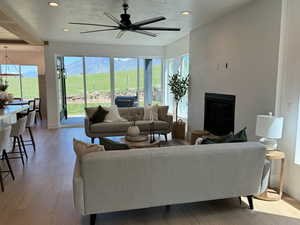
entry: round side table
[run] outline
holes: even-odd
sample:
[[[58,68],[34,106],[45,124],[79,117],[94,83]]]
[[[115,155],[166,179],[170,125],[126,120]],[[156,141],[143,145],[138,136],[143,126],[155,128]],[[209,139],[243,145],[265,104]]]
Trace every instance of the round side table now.
[[[283,191],[283,178],[285,162],[285,154],[284,152],[276,151],[268,151],[266,154],[266,158],[269,160],[281,160],[280,178],[278,191],[268,188],[264,193],[254,196],[258,199],[268,201],[276,201],[281,200]]]

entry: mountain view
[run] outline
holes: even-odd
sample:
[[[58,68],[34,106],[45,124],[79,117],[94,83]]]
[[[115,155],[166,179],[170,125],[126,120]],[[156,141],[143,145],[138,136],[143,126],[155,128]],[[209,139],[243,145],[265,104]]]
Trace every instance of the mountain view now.
[[[110,59],[107,57],[86,57],[85,59],[86,69],[86,73],[89,74],[93,74],[109,72],[110,70]],[[83,73],[83,65],[82,58],[80,57],[64,57],[65,68],[67,75],[77,75]],[[120,71],[124,71],[136,69],[137,67],[137,59],[133,58],[114,58],[114,67],[116,72]],[[160,65],[162,60],[158,59],[153,59],[152,63],[153,63],[154,67],[156,65]],[[143,67],[144,63],[144,60],[140,59],[140,67],[144,68]]]

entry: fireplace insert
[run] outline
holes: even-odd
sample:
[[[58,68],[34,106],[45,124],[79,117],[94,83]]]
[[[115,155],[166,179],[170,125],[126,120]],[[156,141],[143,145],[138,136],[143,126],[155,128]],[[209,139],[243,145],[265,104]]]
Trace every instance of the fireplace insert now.
[[[230,132],[234,132],[235,116],[235,103],[236,99],[234,95],[229,95],[210,93],[205,93],[205,101],[204,124],[204,129],[215,135],[220,136],[229,134]]]

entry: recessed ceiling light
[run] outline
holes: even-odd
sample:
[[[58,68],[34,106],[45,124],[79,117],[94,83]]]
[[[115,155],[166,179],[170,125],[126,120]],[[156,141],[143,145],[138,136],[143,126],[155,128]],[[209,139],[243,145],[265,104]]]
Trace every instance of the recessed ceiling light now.
[[[182,15],[186,16],[191,14],[191,11],[182,11],[181,14]]]
[[[70,30],[68,28],[64,28],[63,31],[65,32],[69,32]]]
[[[59,5],[60,4],[56,1],[52,1],[48,2],[48,5],[52,7],[58,7]]]

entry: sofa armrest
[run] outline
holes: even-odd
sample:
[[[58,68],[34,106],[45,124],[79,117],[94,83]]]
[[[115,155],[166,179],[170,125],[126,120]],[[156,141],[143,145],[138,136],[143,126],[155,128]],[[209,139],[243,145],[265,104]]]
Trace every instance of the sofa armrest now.
[[[83,180],[81,176],[80,169],[79,161],[77,159],[76,162],[74,169],[73,178],[73,197],[74,207],[75,207],[77,211],[81,213],[81,215],[85,215],[84,196],[84,189]]]
[[[89,135],[90,133],[90,129],[91,123],[88,117],[87,116],[84,120],[84,124],[85,132],[87,136],[91,136]]]
[[[265,159],[264,165],[262,177],[260,185],[259,194],[260,194],[266,191],[268,187],[269,180],[271,169],[271,164],[270,160]]]
[[[170,123],[169,124],[169,128],[171,132],[172,131],[173,125],[173,115],[167,115],[166,118],[166,122]]]

